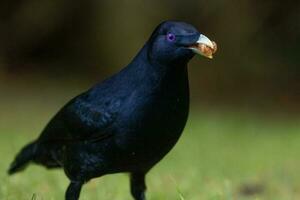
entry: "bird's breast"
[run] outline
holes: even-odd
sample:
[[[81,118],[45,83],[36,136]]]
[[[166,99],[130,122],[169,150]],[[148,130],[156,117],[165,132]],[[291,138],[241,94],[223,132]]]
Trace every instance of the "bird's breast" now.
[[[125,124],[124,125],[117,142],[120,146],[123,152],[127,152],[133,160],[139,163],[155,163],[168,153],[178,140],[185,126],[187,120],[189,109],[189,93],[188,88],[182,88],[178,90],[159,91],[159,92],[147,95],[141,95],[137,94],[129,98],[131,103],[131,105],[123,109],[123,116],[122,118],[127,120],[119,123]]]

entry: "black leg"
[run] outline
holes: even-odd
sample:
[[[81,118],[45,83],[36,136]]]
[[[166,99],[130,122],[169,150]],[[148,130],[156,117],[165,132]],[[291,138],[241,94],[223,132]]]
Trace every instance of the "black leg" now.
[[[84,182],[74,182],[72,181],[69,185],[65,195],[65,200],[78,200],[79,198],[80,193],[83,183]]]
[[[131,193],[135,200],[146,200],[145,193],[146,188],[145,179],[145,173],[132,173],[131,176],[131,181],[130,179],[131,187]]]

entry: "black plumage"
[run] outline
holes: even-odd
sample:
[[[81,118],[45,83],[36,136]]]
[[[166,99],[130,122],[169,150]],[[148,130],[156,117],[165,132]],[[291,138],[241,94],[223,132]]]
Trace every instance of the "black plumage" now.
[[[130,64],[118,73],[91,88],[87,91],[74,98],[68,103],[56,114],[36,140],[24,147],[16,157],[9,170],[10,175],[21,170],[30,162],[42,165],[48,168],[63,168],[71,182],[66,192],[66,200],[75,200],[79,198],[80,191],[83,184],[93,178],[112,173],[126,172],[131,174],[131,192],[135,200],[145,200],[144,192],[146,188],[145,176],[148,171],[171,150],[181,135],[187,120],[189,108],[189,89],[187,69],[187,63],[193,57],[195,50],[189,47],[199,42],[201,34],[192,26],[183,22],[167,21],[158,26],[144,46]]]

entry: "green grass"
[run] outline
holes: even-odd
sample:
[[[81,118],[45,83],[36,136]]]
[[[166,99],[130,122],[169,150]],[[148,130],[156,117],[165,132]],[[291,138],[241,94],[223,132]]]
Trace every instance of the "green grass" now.
[[[197,112],[193,110],[184,133],[180,141],[167,157],[154,168],[147,176],[148,191],[147,196],[149,200],[259,200],[292,200],[300,199],[300,175],[299,171],[300,165],[300,124],[299,118],[274,118],[244,112]],[[32,165],[23,172],[9,178],[5,173],[8,166],[16,152],[26,143],[37,136],[43,126],[60,103],[56,103],[51,107],[44,108],[42,103],[25,103],[21,106],[8,107],[2,106],[2,110],[6,115],[1,117],[0,136],[0,148],[1,152],[0,175],[1,180],[0,195],[0,200],[50,200],[63,199],[64,194],[68,181],[61,170],[48,171],[41,167]],[[93,180],[84,186],[81,195],[81,200],[91,200],[95,199],[108,200],[120,199],[125,200],[130,200],[128,178],[126,174],[107,175]]]

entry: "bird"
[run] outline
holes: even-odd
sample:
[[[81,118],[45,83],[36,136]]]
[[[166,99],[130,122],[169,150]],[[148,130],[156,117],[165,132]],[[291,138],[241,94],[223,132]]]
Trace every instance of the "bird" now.
[[[92,179],[108,174],[125,173],[129,174],[131,195],[136,200],[146,200],[146,184],[145,180],[146,174],[175,146],[183,131],[189,115],[189,85],[187,64],[197,53],[210,59],[217,49],[216,44],[190,24],[180,21],[167,20],[158,25],[132,61],[117,73],[96,84],[86,91],[73,98],[57,112],[37,138],[22,148],[8,169],[8,174],[14,174],[23,170],[31,163],[44,166],[49,169],[62,168],[70,181],[65,193],[65,200],[78,200],[83,185]]]

